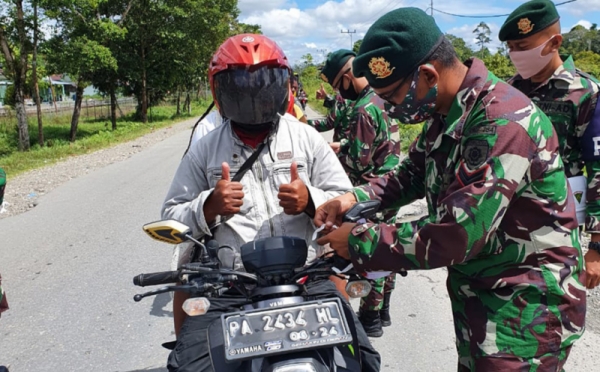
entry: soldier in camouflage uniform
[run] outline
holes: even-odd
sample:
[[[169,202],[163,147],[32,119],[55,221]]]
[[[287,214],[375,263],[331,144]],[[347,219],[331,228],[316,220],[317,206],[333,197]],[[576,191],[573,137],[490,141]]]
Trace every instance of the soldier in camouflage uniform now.
[[[321,87],[316,93],[316,98],[324,100],[323,106],[328,109],[328,115],[322,119],[314,119],[308,120],[308,124],[313,127],[319,132],[326,132],[332,130],[334,131],[333,136],[333,141],[338,144],[337,148],[339,149],[339,143],[342,138],[348,138],[347,128],[345,128],[341,125],[342,121],[341,118],[345,116],[347,108],[351,101],[345,99],[338,93],[334,96],[327,95],[322,84]]]
[[[332,53],[328,58],[321,72],[321,78],[335,89],[339,91],[342,99],[346,100],[345,111],[338,113],[336,118],[339,123],[336,127],[340,144],[337,154],[340,161],[354,186],[366,183],[366,176],[381,176],[391,171],[398,166],[400,158],[400,143],[391,139],[390,128],[395,124],[380,107],[384,104],[375,94],[365,78],[356,78],[352,73],[351,65],[356,53],[343,49]],[[394,287],[395,274],[391,274],[388,278],[382,278],[372,282],[372,289],[368,296],[361,300],[359,318],[364,327],[367,334],[372,337],[381,337],[383,333],[382,326],[391,326],[391,319],[389,313],[389,306],[391,293]],[[382,220],[388,220],[394,217],[395,213],[378,216]],[[378,102],[379,106],[374,103]]]
[[[576,69],[572,57],[568,56],[563,59],[558,53],[562,39],[559,15],[553,2],[546,0],[534,0],[521,5],[507,18],[500,31],[499,39],[508,43],[510,57],[517,69],[518,74],[508,82],[531,98],[542,111],[551,119],[558,136],[560,153],[576,199],[580,208],[579,221],[591,235],[591,243],[585,256],[586,266],[586,285],[590,290],[600,284],[600,156],[600,108],[598,104],[599,86],[596,79]],[[580,177],[581,188],[577,188],[576,181]]]
[[[574,200],[570,195],[559,150],[558,138],[547,116],[524,95],[489,72],[480,60],[459,61],[454,50],[430,16],[416,8],[400,8],[381,17],[368,31],[353,65],[355,73],[366,78],[380,96],[391,103],[390,115],[407,124],[427,121],[420,136],[412,145],[408,156],[395,173],[384,176],[326,203],[317,210],[314,224],[330,228],[356,201],[380,200],[384,209],[397,209],[419,198],[426,197],[429,215],[417,221],[393,224],[365,222],[347,223],[318,240],[318,244],[328,244],[342,256],[351,259],[356,269],[372,275],[381,270],[389,271],[448,268],[447,286],[453,311],[459,371],[561,371],[573,344],[583,334],[586,308],[583,261],[578,235]]]

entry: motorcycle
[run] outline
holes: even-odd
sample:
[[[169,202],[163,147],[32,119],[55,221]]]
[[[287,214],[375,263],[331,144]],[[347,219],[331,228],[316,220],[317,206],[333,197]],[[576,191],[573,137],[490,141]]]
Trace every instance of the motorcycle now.
[[[192,296],[184,302],[183,309],[189,316],[202,316],[210,309],[210,298],[217,298],[234,287],[246,297],[239,311],[225,313],[208,327],[208,340],[213,370],[220,372],[238,371],[259,372],[325,372],[361,370],[356,333],[349,309],[344,308],[338,296],[309,300],[303,288],[312,281],[325,280],[332,275],[343,276],[348,279],[346,290],[350,297],[358,298],[368,294],[372,286],[352,269],[352,264],[332,252],[322,256],[306,266],[307,246],[303,239],[283,236],[256,240],[240,246],[241,258],[246,272],[235,271],[222,267],[218,254],[221,249],[231,249],[212,240],[205,245],[192,237],[190,229],[179,221],[167,220],[144,225],[144,231],[154,239],[172,244],[191,240],[199,249],[198,261],[183,265],[180,270],[137,275],[133,281],[136,286],[182,283],[133,296],[137,303],[145,297],[173,291],[186,291]],[[344,217],[343,221],[360,222],[377,212],[379,201],[357,203]]]
[[[298,99],[303,110],[306,110],[306,107],[308,98],[306,94],[303,90],[300,90],[297,98]]]

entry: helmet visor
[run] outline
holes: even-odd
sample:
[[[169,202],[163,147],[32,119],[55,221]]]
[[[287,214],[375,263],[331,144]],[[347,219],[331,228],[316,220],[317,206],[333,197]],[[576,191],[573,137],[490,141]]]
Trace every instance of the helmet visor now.
[[[287,110],[289,89],[289,70],[285,68],[264,65],[257,68],[250,69],[246,68],[235,68],[218,73],[214,77],[214,84],[215,98],[219,106],[222,115],[236,122],[244,124],[259,124],[276,121],[279,115],[283,115]]]

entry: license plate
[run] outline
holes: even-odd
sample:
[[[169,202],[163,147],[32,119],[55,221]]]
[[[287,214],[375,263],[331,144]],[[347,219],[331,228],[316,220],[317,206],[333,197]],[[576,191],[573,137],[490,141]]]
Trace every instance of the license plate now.
[[[305,349],[321,347],[328,347],[341,344],[348,344],[352,342],[352,336],[339,299],[329,299],[321,301],[313,301],[291,306],[238,312],[234,313],[223,314],[222,319],[225,347],[225,355],[227,360],[240,360],[254,358],[261,356],[293,352]]]

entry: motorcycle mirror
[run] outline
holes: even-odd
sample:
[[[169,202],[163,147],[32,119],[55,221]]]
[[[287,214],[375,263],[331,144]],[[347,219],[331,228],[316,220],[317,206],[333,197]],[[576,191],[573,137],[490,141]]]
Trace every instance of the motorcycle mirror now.
[[[361,298],[369,294],[372,288],[371,284],[366,280],[358,280],[356,281],[349,281],[345,289],[350,298]]]
[[[189,239],[187,236],[191,233],[191,229],[181,222],[174,220],[163,220],[150,223],[143,226],[143,230],[152,238],[159,241],[175,245],[183,242]]]
[[[182,308],[187,315],[192,316],[198,316],[206,314],[210,307],[210,302],[207,298],[203,297],[199,297],[195,298],[190,298],[185,301]]]

